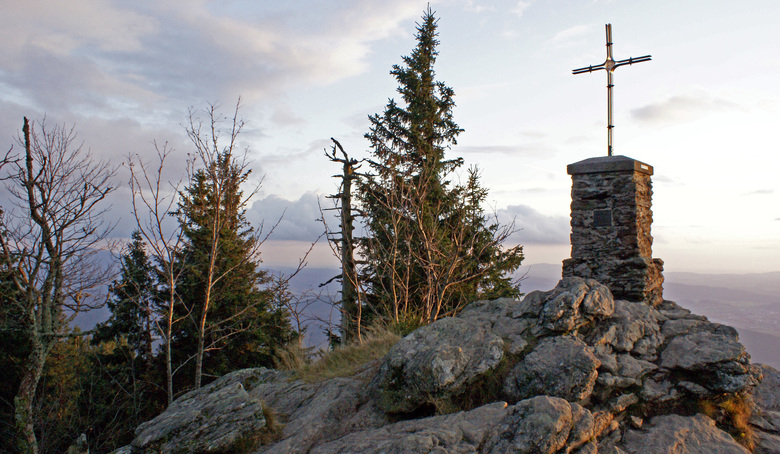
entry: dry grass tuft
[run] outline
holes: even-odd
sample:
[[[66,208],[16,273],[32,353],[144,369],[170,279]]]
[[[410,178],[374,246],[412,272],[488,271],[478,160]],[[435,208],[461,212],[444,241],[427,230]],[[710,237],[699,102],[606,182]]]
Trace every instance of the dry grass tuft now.
[[[216,451],[212,454],[247,454],[255,451],[261,446],[277,442],[281,439],[283,427],[274,411],[263,403],[263,414],[266,424],[264,428],[257,432],[248,434],[236,440],[229,448]]]
[[[263,404],[263,413],[266,423],[266,427],[260,435],[259,441],[261,445],[264,445],[276,442],[280,440],[282,435],[282,431],[284,427],[275,411],[267,405]]]
[[[713,399],[704,400],[700,402],[700,411],[711,418],[716,421],[717,425],[729,432],[735,440],[746,448],[751,451],[755,448],[755,439],[753,430],[749,424],[749,420],[753,410],[753,403],[750,396],[741,394],[729,394]]]
[[[290,343],[279,351],[274,359],[274,365],[277,370],[299,371],[309,365],[312,361],[312,349],[310,348],[303,347],[296,341]]]
[[[308,364],[304,364],[300,367],[293,369],[300,378],[309,382],[318,382],[337,377],[346,377],[354,375],[362,370],[366,365],[383,357],[400,339],[399,335],[387,328],[368,328],[363,336],[362,343],[351,343],[324,353],[320,359]]]

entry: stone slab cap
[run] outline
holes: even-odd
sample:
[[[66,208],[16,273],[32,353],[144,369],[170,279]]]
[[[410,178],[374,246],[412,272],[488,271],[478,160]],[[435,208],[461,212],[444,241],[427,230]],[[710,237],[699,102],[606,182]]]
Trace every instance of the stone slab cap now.
[[[649,175],[653,175],[653,167],[634,159],[624,156],[605,156],[586,159],[567,166],[567,173],[570,175],[590,173],[599,173],[629,171],[635,171]]]

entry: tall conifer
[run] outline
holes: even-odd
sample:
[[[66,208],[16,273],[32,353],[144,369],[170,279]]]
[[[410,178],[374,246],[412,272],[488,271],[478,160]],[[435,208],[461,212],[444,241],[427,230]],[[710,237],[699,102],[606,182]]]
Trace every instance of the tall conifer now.
[[[291,341],[292,329],[283,309],[274,306],[266,288],[268,281],[267,273],[259,269],[258,239],[245,217],[241,186],[248,178],[250,172],[237,163],[230,152],[221,150],[211,164],[214,168],[198,170],[194,173],[189,186],[183,191],[178,213],[187,244],[181,255],[184,272],[177,290],[188,313],[186,319],[175,332],[173,342],[175,353],[182,363],[197,353],[198,334],[197,323],[205,317],[206,322],[203,338],[202,374],[206,377],[216,377],[237,369],[253,366],[270,366],[277,347]],[[209,307],[205,306],[209,269],[213,263]],[[208,175],[220,175],[220,188],[216,190],[215,181]],[[186,367],[195,366],[193,360]],[[207,318],[202,312],[208,310]]]
[[[146,253],[144,242],[139,231],[132,233],[132,239],[120,260],[121,264],[120,276],[108,287],[111,297],[106,304],[111,312],[110,319],[96,327],[92,342],[97,343],[107,341],[120,343],[125,341],[132,350],[133,368],[139,368],[138,372],[149,369],[152,363],[153,351],[156,293],[155,271]]]
[[[390,318],[396,322],[427,323],[457,310],[490,288],[492,294],[517,294],[507,275],[518,267],[522,258],[522,248],[516,247],[504,251],[500,245],[512,229],[489,224],[481,207],[487,192],[479,186],[478,172],[474,171],[465,185],[454,184],[449,179],[463,163],[462,158],[446,159],[444,153],[457,143],[457,137],[462,131],[453,119],[454,90],[435,78],[434,66],[438,53],[437,20],[429,7],[417,27],[417,45],[410,55],[403,57],[403,65],[394,65],[391,74],[398,80],[402,104],[390,99],[382,115],[370,116],[370,130],[365,137],[370,141],[372,174],[365,178],[360,186],[360,197],[364,211],[367,235],[362,244],[366,264],[364,281],[368,287],[370,308],[380,316]]]
[[[110,296],[107,305],[111,312],[108,320],[95,326],[91,344],[100,346],[92,349],[76,349],[77,345],[72,346],[73,351],[89,357],[93,363],[89,368],[89,377],[84,379],[81,400],[80,417],[89,420],[93,430],[100,432],[99,438],[105,442],[113,436],[124,442],[132,439],[133,430],[138,425],[156,415],[163,403],[155,367],[154,347],[158,308],[156,271],[146,252],[143,238],[139,231],[135,231],[120,260],[120,275],[109,287]]]

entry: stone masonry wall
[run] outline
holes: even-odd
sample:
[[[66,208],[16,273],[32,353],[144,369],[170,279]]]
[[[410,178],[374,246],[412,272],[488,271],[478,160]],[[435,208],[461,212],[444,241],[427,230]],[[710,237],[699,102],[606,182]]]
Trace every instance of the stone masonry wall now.
[[[626,157],[618,156],[592,159],[571,165],[568,172],[572,174],[571,232],[572,258],[564,260],[563,277],[574,276],[595,279],[607,285],[617,298],[633,301],[644,301],[654,306],[662,303],[663,263],[660,259],[652,259],[652,238],[651,234],[652,216],[651,204],[652,196],[652,168]],[[595,221],[597,211],[608,220],[601,219],[601,225]]]

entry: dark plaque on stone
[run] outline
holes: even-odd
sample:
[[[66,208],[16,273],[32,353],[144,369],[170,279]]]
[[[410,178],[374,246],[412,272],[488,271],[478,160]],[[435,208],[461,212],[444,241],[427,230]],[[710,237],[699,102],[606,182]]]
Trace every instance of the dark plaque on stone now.
[[[594,227],[612,227],[612,210],[594,210]]]

